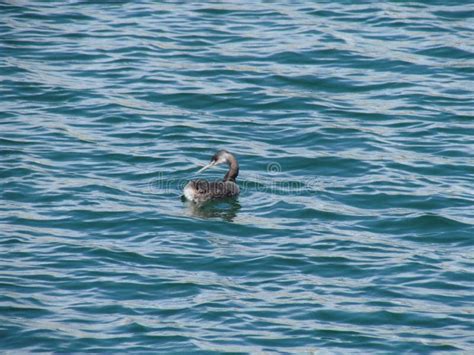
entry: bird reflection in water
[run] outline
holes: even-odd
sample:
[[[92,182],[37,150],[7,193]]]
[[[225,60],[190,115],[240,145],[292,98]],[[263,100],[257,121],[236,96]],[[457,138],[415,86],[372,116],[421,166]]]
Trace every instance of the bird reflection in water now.
[[[191,202],[187,202],[186,204],[189,211],[192,216],[201,218],[210,219],[221,219],[226,221],[231,222],[235,219],[241,207],[238,201],[233,198],[230,198],[217,201],[211,201],[204,204],[196,204]]]

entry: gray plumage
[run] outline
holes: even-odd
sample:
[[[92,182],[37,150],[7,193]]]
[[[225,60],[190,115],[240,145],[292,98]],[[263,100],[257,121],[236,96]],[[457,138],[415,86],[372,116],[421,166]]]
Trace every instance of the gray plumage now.
[[[214,200],[238,196],[240,189],[236,182],[239,171],[239,166],[235,157],[230,153],[224,150],[220,150],[212,158],[209,164],[198,171],[200,172],[209,168],[226,162],[229,165],[229,169],[222,181],[214,181],[210,182],[205,180],[198,180],[190,181],[184,188],[183,193],[186,199],[198,203]]]

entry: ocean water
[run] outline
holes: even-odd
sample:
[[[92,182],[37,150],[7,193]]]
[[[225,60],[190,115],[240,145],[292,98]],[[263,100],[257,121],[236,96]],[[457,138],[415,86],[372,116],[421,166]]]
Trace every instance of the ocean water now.
[[[293,1],[289,2],[247,1],[177,2],[129,1],[97,2],[8,1],[0,3],[0,353],[24,352],[301,353],[473,353],[474,342],[474,5],[468,1],[354,2]],[[227,149],[239,158],[241,194],[237,200],[198,206],[181,201],[182,188],[218,149]],[[220,179],[227,170],[222,166],[199,175],[209,179]]]

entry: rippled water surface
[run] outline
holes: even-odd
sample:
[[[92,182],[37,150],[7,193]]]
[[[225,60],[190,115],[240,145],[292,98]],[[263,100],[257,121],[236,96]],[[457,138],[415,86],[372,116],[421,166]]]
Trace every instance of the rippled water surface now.
[[[453,351],[469,353],[474,347],[474,6],[468,2],[406,2],[370,3],[294,1],[285,3],[238,1],[210,2],[51,2],[5,1],[0,6],[0,351],[184,352],[383,353]],[[241,195],[238,200],[199,207],[181,201],[182,187],[219,148],[233,152],[239,158]],[[226,167],[201,174],[207,179],[221,178]]]

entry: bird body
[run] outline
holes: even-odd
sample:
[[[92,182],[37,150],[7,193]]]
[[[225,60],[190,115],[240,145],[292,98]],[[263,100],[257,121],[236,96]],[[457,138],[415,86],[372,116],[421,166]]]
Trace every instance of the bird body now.
[[[237,196],[240,191],[239,186],[235,182],[229,181],[216,181],[197,180],[193,181],[190,181],[185,187],[183,191],[184,195],[188,200],[199,203],[211,200],[221,199],[231,197]]]
[[[202,203],[207,201],[239,196],[240,190],[236,182],[236,178],[239,172],[239,166],[235,157],[230,153],[224,150],[219,150],[212,158],[209,164],[198,171],[200,172],[219,164],[226,163],[229,165],[229,170],[222,181],[214,181],[198,180],[190,181],[185,187],[183,191],[184,197],[188,200],[197,203]]]

